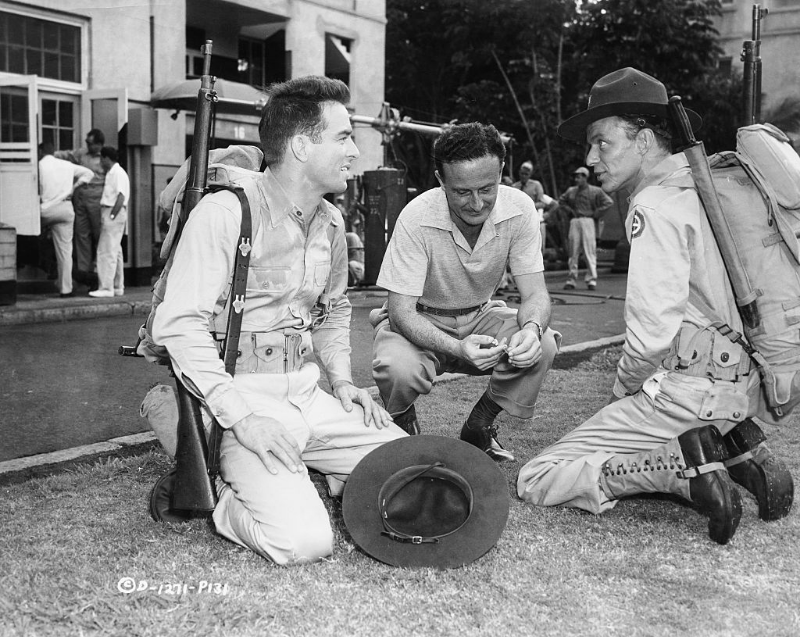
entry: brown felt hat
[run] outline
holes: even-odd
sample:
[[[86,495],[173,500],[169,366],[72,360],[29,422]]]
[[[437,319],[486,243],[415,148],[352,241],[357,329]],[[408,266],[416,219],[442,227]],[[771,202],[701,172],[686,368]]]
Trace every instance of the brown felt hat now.
[[[456,568],[470,563],[482,556],[495,545],[505,527],[509,511],[508,485],[505,476],[487,454],[466,442],[443,436],[417,435],[398,439],[377,448],[360,461],[347,481],[343,498],[343,515],[345,524],[354,542],[371,557],[394,566],[415,567]]]
[[[591,123],[608,117],[626,115],[653,115],[663,117],[669,120],[667,90],[661,82],[649,75],[633,68],[628,67],[613,72],[599,79],[593,86],[590,93],[588,106],[586,110],[569,118],[559,126],[558,133],[563,138],[581,143],[586,142],[586,129]],[[686,109],[692,129],[697,130],[702,124],[702,118],[692,110]]]

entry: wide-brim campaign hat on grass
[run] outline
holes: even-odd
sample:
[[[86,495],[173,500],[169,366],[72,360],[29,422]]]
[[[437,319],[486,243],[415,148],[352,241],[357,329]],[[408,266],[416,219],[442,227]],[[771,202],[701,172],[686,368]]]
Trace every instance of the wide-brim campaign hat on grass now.
[[[359,462],[347,481],[343,498],[344,522],[354,542],[371,557],[393,566],[451,568],[463,566],[481,557],[496,544],[506,524],[509,511],[509,488],[505,476],[490,457],[479,449],[463,441],[441,436],[419,435],[401,438],[378,447]]]
[[[591,123],[608,117],[626,115],[653,115],[663,117],[669,120],[667,90],[661,82],[649,75],[633,68],[628,67],[613,72],[599,79],[591,89],[587,109],[565,120],[558,128],[558,134],[565,139],[578,142],[586,142],[586,129]],[[686,109],[690,124],[695,132],[702,124],[702,118],[694,111]]]

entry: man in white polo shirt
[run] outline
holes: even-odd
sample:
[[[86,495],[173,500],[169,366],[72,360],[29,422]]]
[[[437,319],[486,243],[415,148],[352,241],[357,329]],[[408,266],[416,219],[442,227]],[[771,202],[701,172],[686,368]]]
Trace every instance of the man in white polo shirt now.
[[[549,329],[550,300],[545,284],[538,217],[531,197],[520,191],[500,184],[506,150],[494,126],[471,123],[451,126],[437,138],[434,147],[436,176],[441,186],[416,197],[400,213],[376,283],[389,291],[386,305],[370,314],[375,329],[373,375],[385,405],[397,424],[412,435],[421,432],[413,403],[419,395],[429,393],[435,377],[448,371],[490,376],[488,387],[476,404],[461,430],[461,439],[481,448],[496,461],[515,459],[497,440],[496,416],[503,410],[518,418],[531,418],[541,385],[560,344],[560,334]],[[508,308],[504,302],[490,300],[508,265],[522,298],[519,310]]]
[[[126,227],[128,202],[130,197],[130,183],[127,174],[119,164],[116,148],[105,146],[101,149],[101,164],[106,172],[101,204],[101,232],[97,252],[98,289],[88,293],[92,297],[108,297],[124,295],[124,267],[121,242]]]

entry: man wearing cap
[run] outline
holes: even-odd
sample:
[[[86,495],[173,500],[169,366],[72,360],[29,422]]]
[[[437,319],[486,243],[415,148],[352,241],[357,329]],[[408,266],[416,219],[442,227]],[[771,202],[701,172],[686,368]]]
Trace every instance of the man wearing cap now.
[[[671,152],[672,126],[668,116],[666,88],[657,79],[628,67],[601,78],[592,88],[588,109],[564,122],[559,129],[560,136],[589,145],[586,160],[605,192],[627,191],[632,195],[625,225],[631,248],[625,311],[627,330],[610,404],[524,466],[518,477],[518,496],[538,506],[573,506],[597,514],[614,507],[620,498],[641,493],[671,493],[691,501],[708,519],[709,536],[723,545],[733,537],[741,517],[741,497],[731,481],[739,483],[756,496],[761,519],[772,520],[787,516],[793,500],[793,483],[787,468],[764,446],[765,435],[749,417],[755,410],[759,378],[742,349],[713,328],[712,319],[701,308],[708,307],[734,330],[743,330],[725,267],[699,200],[685,154]],[[702,120],[689,110],[690,122],[696,129]]]
[[[614,202],[601,188],[588,184],[589,170],[584,167],[578,167],[573,174],[575,185],[568,188],[559,199],[560,208],[570,217],[570,221],[568,237],[569,255],[568,265],[569,273],[564,289],[574,289],[578,277],[579,259],[582,250],[585,257],[587,268],[585,279],[588,289],[592,290],[596,289],[597,274],[596,263],[596,228],[595,223]]]
[[[376,283],[389,291],[386,305],[370,314],[375,331],[372,372],[384,403],[398,425],[413,435],[420,432],[414,402],[419,395],[430,393],[434,378],[447,371],[490,376],[487,390],[474,407],[461,430],[461,437],[499,461],[515,458],[497,442],[496,416],[503,410],[519,418],[531,418],[540,387],[558,349],[559,335],[548,328],[550,300],[544,281],[540,229],[533,201],[520,191],[500,184],[505,155],[503,141],[494,127],[473,123],[451,126],[434,143],[436,175],[441,187],[427,191],[413,200],[400,213]],[[504,302],[490,300],[504,275],[507,263],[522,298],[519,310],[508,308]]]

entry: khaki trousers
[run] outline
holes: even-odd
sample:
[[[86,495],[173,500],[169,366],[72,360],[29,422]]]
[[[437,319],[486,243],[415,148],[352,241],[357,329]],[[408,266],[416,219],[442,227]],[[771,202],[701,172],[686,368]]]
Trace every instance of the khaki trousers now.
[[[221,479],[217,484],[219,500],[213,515],[217,532],[234,542],[248,548],[280,565],[310,562],[330,556],[333,549],[333,534],[327,510],[307,472],[293,473],[279,462],[277,476],[269,473],[257,455],[242,446],[231,431],[225,431],[221,448]],[[320,374],[317,364],[307,362],[299,371],[286,374],[242,374],[234,376],[234,385],[256,414],[280,420],[297,442],[305,465],[326,475],[331,493],[339,496],[347,478],[359,461],[378,446],[407,434],[393,424],[384,430],[365,426],[362,407],[355,405],[351,413],[346,413],[339,400],[321,390],[317,384]]]
[[[373,376],[387,410],[395,416],[407,410],[419,396],[431,392],[435,377],[447,372],[475,375],[490,375],[488,390],[490,397],[508,413],[519,418],[532,418],[537,397],[546,375],[560,346],[561,334],[547,328],[542,339],[543,356],[535,366],[523,369],[512,366],[505,358],[492,369],[482,371],[460,359],[420,348],[392,330],[387,317],[376,324],[373,348]],[[519,330],[516,309],[508,308],[503,301],[491,301],[480,310],[460,317],[447,317],[424,314],[425,318],[451,336],[461,339],[470,334],[488,335],[497,339],[508,338]]]
[[[101,223],[102,227],[97,249],[97,259],[98,289],[105,290],[115,290],[120,294],[124,289],[124,269],[123,254],[121,242],[126,225],[127,217],[127,209],[124,205],[113,220],[110,216],[112,206],[101,206]]]
[[[755,372],[737,382],[715,380],[705,377],[692,377],[662,370],[646,381],[640,392],[610,404],[523,466],[518,476],[517,489],[519,497],[532,504],[543,506],[559,505],[583,509],[595,514],[612,508],[617,503],[605,495],[599,485],[603,464],[614,455],[649,451],[694,428],[714,424],[724,435],[743,419],[752,415],[747,393],[758,386],[759,378]]]
[[[596,259],[596,245],[595,220],[590,217],[578,217],[571,219],[568,238],[569,248],[569,257],[568,262],[569,272],[568,279],[573,282],[577,281],[579,270],[579,259],[581,251],[583,251],[587,267],[585,278],[585,283],[596,282],[597,278]]]
[[[41,213],[42,222],[45,227],[50,229],[54,247],[57,264],[59,293],[68,294],[73,290],[72,274],[73,264],[73,243],[74,221],[75,216],[71,201],[67,200],[53,206],[48,210]]]

